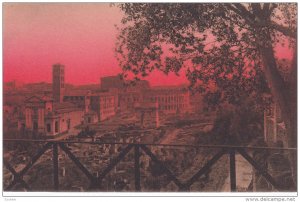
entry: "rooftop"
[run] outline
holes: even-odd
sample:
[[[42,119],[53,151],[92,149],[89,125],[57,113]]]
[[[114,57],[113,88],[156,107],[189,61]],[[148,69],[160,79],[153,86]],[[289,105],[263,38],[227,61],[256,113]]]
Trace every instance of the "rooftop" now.
[[[93,96],[112,96],[116,94],[112,92],[96,92],[90,95]]]
[[[21,95],[4,95],[3,98],[3,104],[6,105],[23,105],[23,104],[26,99],[26,97]]]
[[[90,90],[80,89],[75,89],[77,90],[73,90],[65,91],[64,96],[85,96],[90,94],[91,92]]]
[[[24,102],[30,103],[31,102],[44,102],[53,101],[53,98],[50,97],[45,95],[39,96],[41,95],[34,95],[32,96],[31,96],[24,100]]]
[[[53,111],[55,111],[57,113],[64,113],[74,111],[78,111],[83,109],[74,104],[69,102],[64,102],[60,103],[56,102],[53,105]]]

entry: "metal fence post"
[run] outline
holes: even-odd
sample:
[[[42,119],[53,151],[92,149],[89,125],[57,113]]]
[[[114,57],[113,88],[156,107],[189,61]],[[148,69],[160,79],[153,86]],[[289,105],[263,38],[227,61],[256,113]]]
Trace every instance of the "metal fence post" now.
[[[57,143],[53,143],[53,176],[54,190],[58,190],[59,188],[59,183],[58,168],[58,147]]]
[[[235,154],[235,149],[233,148],[234,149],[230,149],[229,153],[230,159],[230,180],[231,192],[235,192],[236,190],[236,169]]]
[[[134,147],[135,153],[135,187],[136,191],[140,191],[141,190],[140,179],[140,156],[139,145],[135,145],[135,149]]]

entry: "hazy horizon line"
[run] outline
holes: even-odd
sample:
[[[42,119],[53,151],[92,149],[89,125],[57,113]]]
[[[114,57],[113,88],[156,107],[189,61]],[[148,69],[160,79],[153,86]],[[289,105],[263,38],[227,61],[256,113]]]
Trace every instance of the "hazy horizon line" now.
[[[52,84],[52,82],[46,81],[27,82],[24,82],[19,80],[13,79],[15,80],[7,81],[3,81],[3,85],[4,83],[17,82],[18,82],[22,84],[22,85],[33,84],[37,84],[41,83]],[[143,80],[148,81],[151,87],[152,86],[172,86],[187,85],[190,83],[188,82],[183,82],[179,84],[176,84],[172,85],[168,84],[162,85],[164,84],[151,84],[151,81],[149,81],[145,79],[140,79]],[[90,83],[80,84],[76,84],[67,82],[64,84],[69,85],[77,86],[92,85],[101,85],[99,81],[99,83]]]

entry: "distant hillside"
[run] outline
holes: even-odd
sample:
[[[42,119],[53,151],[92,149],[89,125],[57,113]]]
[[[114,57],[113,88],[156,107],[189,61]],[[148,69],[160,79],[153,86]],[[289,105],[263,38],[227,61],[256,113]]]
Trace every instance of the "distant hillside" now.
[[[43,82],[40,82],[36,83],[28,83],[23,85],[24,90],[25,89],[29,89],[28,90],[36,92],[43,91],[52,91],[52,83]],[[74,85],[70,84],[65,84],[65,88],[68,89],[73,89],[74,87]]]

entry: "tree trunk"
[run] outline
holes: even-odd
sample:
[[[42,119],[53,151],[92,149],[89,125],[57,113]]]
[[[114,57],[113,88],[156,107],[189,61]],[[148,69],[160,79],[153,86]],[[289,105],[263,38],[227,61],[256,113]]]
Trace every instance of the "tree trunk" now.
[[[292,134],[289,137],[289,146],[290,144],[292,148],[293,147],[297,148],[297,48],[295,48],[293,59],[291,66],[292,70],[291,69],[291,74],[289,78],[289,83],[290,103],[290,117],[291,123],[290,130],[288,134]],[[291,151],[292,158],[290,158],[292,167],[293,169],[293,176],[295,180],[295,184],[296,184],[297,174],[297,150],[295,151]]]
[[[296,88],[297,78],[293,78],[289,86],[287,84],[279,73],[274,55],[273,47],[261,46],[260,49],[263,62],[264,66],[264,73],[272,93],[274,100],[279,106],[281,110],[282,116],[285,123],[287,134],[286,140],[289,148],[297,148],[297,104],[296,99],[297,101]],[[297,155],[296,151],[289,151],[289,159],[292,166],[292,172],[295,186],[296,185],[297,175]],[[296,68],[297,64],[297,60],[295,60],[292,65]],[[296,77],[296,74],[293,75]]]

